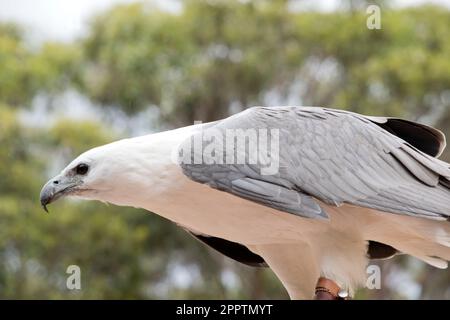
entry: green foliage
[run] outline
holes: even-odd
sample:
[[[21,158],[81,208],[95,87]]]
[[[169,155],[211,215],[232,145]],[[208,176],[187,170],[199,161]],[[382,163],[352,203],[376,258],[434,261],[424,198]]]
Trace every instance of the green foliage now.
[[[107,106],[119,106],[128,113],[134,113],[153,105],[159,106],[165,120],[175,124],[191,122],[195,120],[214,120],[228,114],[230,105],[245,106],[264,103],[264,94],[271,89],[285,96],[290,94],[289,84],[296,80],[305,86],[305,90],[293,97],[307,105],[335,105],[361,112],[409,116],[429,113],[438,98],[449,88],[449,55],[448,32],[449,11],[432,6],[382,13],[382,30],[367,30],[365,11],[329,13],[290,12],[285,1],[184,1],[185,9],[181,14],[162,14],[143,5],[137,5],[115,8],[94,20],[90,35],[83,44],[88,62],[84,90],[93,99]],[[327,78],[316,78],[320,70],[329,73]],[[327,70],[326,63],[331,64],[333,69]]]
[[[68,45],[56,43],[45,43],[38,53],[34,55],[30,62],[30,66],[32,74],[37,76],[36,83],[37,90],[49,93],[56,93],[65,89],[70,85],[77,82],[80,76],[79,72],[81,56],[81,51],[79,47],[75,45]]]
[[[41,91],[50,92],[62,91],[68,83],[77,80],[77,68],[80,58],[79,48],[73,46],[54,43],[48,43],[44,45],[39,52],[34,52],[27,48],[23,42],[20,30],[10,25],[4,25],[0,24],[0,64],[1,68],[0,77],[0,101],[11,107],[28,107],[32,98]]]
[[[34,93],[32,87],[29,82],[29,67],[28,63],[29,58],[29,54],[25,49],[21,41],[17,30],[5,26],[0,28],[0,64],[2,68],[0,75],[0,101],[6,102],[13,105],[21,104]]]
[[[82,122],[82,123],[68,119],[62,119],[48,132],[49,141],[54,147],[61,146],[66,146],[69,150],[69,154],[72,158],[86,151],[89,147],[106,144],[113,141],[112,136],[114,135],[107,133],[105,128],[99,123],[88,121]]]
[[[186,1],[186,8],[181,15],[161,13],[143,5],[136,5],[114,8],[94,20],[89,37],[84,41],[85,57],[88,61],[84,84],[85,93],[105,106],[118,104],[128,113],[135,113],[153,104],[160,106],[163,116],[174,123],[185,123],[195,119],[210,120],[226,115],[229,103],[238,102],[247,105],[257,100],[262,91],[281,81],[287,81],[294,73],[290,71],[301,56],[301,49],[295,38],[294,24],[286,7],[277,3],[265,2],[261,5],[250,2],[244,5],[236,1]]]

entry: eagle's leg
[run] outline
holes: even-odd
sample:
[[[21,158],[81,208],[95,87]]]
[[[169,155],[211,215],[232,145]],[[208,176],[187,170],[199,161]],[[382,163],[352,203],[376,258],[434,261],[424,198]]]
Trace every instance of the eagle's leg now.
[[[314,289],[316,284],[316,280],[320,275],[320,270],[315,258],[310,249],[307,243],[299,243],[281,244],[247,245],[250,250],[261,256],[281,281],[288,292],[291,299],[314,299]]]
[[[335,296],[342,298],[346,298],[353,294],[353,288],[357,287],[364,282],[366,274],[365,269],[367,262],[366,251],[367,253],[367,242],[349,241],[344,237],[334,236],[334,239],[339,239],[339,241],[333,248],[333,250],[327,250],[332,245],[327,245],[323,237],[314,243],[297,241],[289,243],[250,245],[246,245],[250,250],[262,257],[283,284],[287,291],[291,299],[323,299],[324,293],[317,294],[317,285],[322,283],[321,279],[327,279],[329,284],[333,283],[337,289],[333,291]],[[327,284],[319,286],[327,288],[332,287]]]
[[[332,280],[322,277],[320,277],[317,283],[315,290],[315,300],[349,300],[349,295],[347,291],[343,290]]]

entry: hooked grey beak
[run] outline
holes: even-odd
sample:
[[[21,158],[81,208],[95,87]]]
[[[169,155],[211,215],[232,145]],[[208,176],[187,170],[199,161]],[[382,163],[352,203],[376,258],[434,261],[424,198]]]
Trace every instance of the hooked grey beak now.
[[[47,182],[43,187],[40,194],[40,201],[43,208],[48,213],[47,205],[53,202],[66,195],[75,189],[80,183],[80,181],[75,181],[74,177],[71,179],[64,176],[58,175]]]

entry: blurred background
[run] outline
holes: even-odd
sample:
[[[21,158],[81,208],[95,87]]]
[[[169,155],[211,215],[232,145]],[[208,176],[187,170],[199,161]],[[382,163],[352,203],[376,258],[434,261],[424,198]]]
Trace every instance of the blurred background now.
[[[52,206],[50,215],[43,212],[38,199],[41,186],[77,155],[92,147],[122,138],[192,124],[194,120],[212,121],[255,105],[310,105],[336,107],[372,115],[398,116],[438,127],[450,136],[450,1],[389,1],[227,0],[144,1],[108,0],[95,1],[21,0],[0,0],[0,299],[56,299],[210,298],[287,299],[287,294],[271,271],[243,266],[208,249],[168,221],[144,211],[89,202],[63,201]],[[401,299],[450,298],[450,271],[434,269],[412,258],[398,257],[388,261],[377,261],[382,273],[381,291],[364,289],[358,292],[357,298]],[[381,7],[381,30],[368,30],[366,7],[374,3]],[[67,266],[80,265],[82,290],[66,289]],[[449,151],[442,158],[450,161]]]

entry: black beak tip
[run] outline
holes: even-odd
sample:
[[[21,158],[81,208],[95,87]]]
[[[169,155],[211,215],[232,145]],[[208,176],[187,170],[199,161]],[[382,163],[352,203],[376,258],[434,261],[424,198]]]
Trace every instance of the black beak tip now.
[[[47,206],[50,202],[51,202],[49,197],[45,195],[41,195],[40,199],[40,203],[44,211],[47,211],[45,212],[49,213]]]

